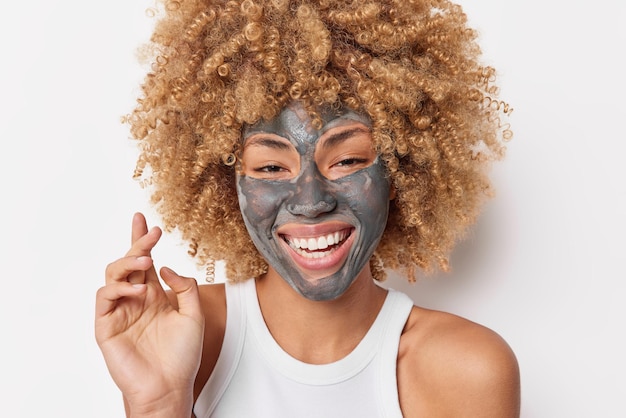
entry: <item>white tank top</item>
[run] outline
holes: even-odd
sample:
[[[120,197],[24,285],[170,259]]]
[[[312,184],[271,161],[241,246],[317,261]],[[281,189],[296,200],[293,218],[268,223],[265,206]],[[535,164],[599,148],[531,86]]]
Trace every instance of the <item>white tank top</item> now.
[[[413,305],[411,299],[403,293],[390,289],[382,308],[372,326],[362,340],[352,352],[342,359],[329,364],[315,365],[304,363],[292,357],[281,348],[271,335],[263,319],[257,299],[255,281],[251,279],[239,284],[226,284],[227,316],[225,335],[219,358],[211,375],[194,405],[194,414],[198,418],[291,418],[402,417],[398,397],[396,374],[397,355],[400,336]]]

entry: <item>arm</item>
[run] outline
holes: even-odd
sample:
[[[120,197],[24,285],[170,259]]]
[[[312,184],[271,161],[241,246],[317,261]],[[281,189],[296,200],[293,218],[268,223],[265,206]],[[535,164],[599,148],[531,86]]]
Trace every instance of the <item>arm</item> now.
[[[124,395],[126,414],[131,417],[190,417],[193,403],[193,384],[199,366],[202,349],[204,328],[204,316],[201,312],[196,281],[190,278],[183,278],[167,268],[160,269],[162,278],[176,295],[177,307],[171,304],[157,276],[150,253],[160,238],[161,232],[157,227],[148,231],[144,217],[138,213],[133,219],[131,248],[124,257],[110,264],[106,270],[106,285],[98,290],[96,298],[95,332],[97,341],[112,377]]]
[[[520,414],[520,380],[518,363],[513,352],[505,341],[497,334],[489,329],[456,316],[438,312],[421,310],[422,315],[418,321],[410,321],[401,344],[398,365],[398,380],[401,405],[404,416],[408,418],[416,416],[443,417],[504,418],[518,418]]]

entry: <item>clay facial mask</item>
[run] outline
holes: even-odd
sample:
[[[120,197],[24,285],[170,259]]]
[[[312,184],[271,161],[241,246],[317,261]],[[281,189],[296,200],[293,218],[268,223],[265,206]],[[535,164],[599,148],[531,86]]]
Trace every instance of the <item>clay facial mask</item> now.
[[[237,176],[238,197],[245,224],[256,247],[268,263],[298,293],[311,300],[332,300],[342,295],[368,263],[384,231],[388,215],[390,188],[385,168],[373,149],[369,120],[363,116],[350,110],[322,113],[322,129],[313,129],[311,118],[298,102],[293,102],[272,120],[260,122],[245,129],[241,169]]]

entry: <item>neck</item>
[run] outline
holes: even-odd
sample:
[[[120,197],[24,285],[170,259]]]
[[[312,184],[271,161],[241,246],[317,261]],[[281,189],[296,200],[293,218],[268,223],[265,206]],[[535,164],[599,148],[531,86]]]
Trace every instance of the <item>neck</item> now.
[[[292,288],[273,269],[257,280],[257,291],[260,307],[265,321],[273,337],[282,348],[293,357],[307,363],[316,364],[324,364],[339,360],[351,352],[366,334],[379,312],[385,299],[386,291],[374,283],[369,267],[365,267],[345,293],[333,301],[312,301],[303,297]]]

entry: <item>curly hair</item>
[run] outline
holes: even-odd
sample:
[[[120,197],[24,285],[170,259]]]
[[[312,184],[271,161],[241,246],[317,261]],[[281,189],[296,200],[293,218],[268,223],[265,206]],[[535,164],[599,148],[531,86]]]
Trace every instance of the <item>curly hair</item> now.
[[[243,126],[274,117],[289,101],[300,100],[318,124],[318,109],[346,106],[371,118],[374,146],[386,165],[395,192],[386,230],[370,263],[375,279],[384,280],[386,268],[399,271],[411,281],[437,268],[447,271],[450,251],[476,220],[484,200],[493,193],[486,171],[492,161],[502,158],[510,130],[501,120],[511,111],[507,103],[499,101],[494,68],[481,64],[476,30],[469,28],[462,7],[446,0],[164,0],[151,39],[143,50],[151,63],[135,108],[126,118],[133,138],[138,140],[140,152],[134,177],[151,188],[151,199],[167,231],[178,229],[191,254],[212,276],[215,261],[224,260],[229,280],[238,281],[264,273],[268,267],[250,240],[239,209],[235,184],[236,161],[241,151],[241,134]]]

